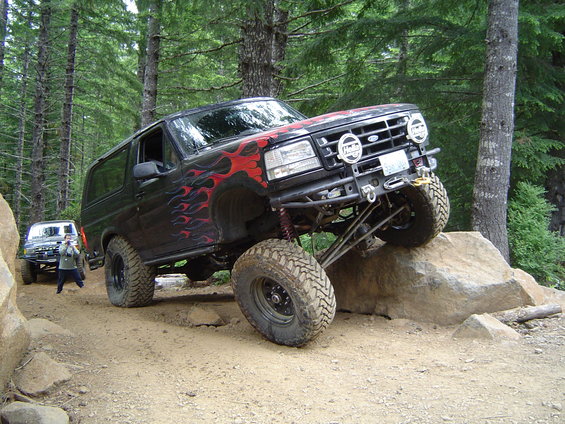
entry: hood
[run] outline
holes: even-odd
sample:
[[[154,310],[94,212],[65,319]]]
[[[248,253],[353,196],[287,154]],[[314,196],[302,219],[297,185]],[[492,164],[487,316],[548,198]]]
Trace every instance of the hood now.
[[[266,140],[271,144],[276,144],[283,141],[339,126],[347,125],[356,122],[394,113],[419,109],[414,104],[390,104],[384,105],[372,106],[350,110],[334,112],[318,116],[301,121],[271,130],[255,134],[245,138],[255,140]]]

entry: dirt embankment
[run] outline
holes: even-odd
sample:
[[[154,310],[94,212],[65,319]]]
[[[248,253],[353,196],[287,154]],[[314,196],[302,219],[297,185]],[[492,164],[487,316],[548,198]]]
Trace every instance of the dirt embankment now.
[[[451,339],[454,329],[401,320],[390,321],[380,317],[339,313],[330,327],[314,342],[302,349],[282,347],[261,339],[239,312],[228,287],[157,291],[154,304],[144,308],[124,309],[111,306],[107,300],[101,270],[88,274],[87,286],[80,290],[68,282],[62,295],[55,295],[55,283],[46,281],[18,288],[18,305],[27,318],[46,318],[70,330],[74,336],[49,336],[32,342],[32,351],[43,351],[70,368],[73,379],[39,402],[66,409],[73,423],[167,424],[180,422],[193,423],[491,423],[563,423],[565,418],[565,322],[563,318],[531,322],[520,329],[525,335],[519,342],[496,343]],[[213,310],[228,324],[219,328],[186,326],[186,313],[194,305]]]

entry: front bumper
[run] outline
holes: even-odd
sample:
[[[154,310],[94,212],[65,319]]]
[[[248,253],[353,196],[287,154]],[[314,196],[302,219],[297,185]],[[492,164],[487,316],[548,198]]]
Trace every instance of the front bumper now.
[[[45,254],[46,255],[25,255],[21,256],[21,259],[40,265],[57,265],[59,261],[59,255],[52,255],[54,254],[49,255]]]
[[[437,148],[416,157],[411,155],[409,169],[392,175],[385,176],[381,165],[369,166],[364,166],[362,171],[357,165],[347,165],[344,172],[338,175],[329,176],[321,180],[288,188],[272,195],[269,202],[273,208],[299,208],[333,206],[338,205],[342,207],[367,201],[372,203],[378,197],[411,184],[417,179],[434,170],[437,166],[436,161],[432,156],[441,150]]]

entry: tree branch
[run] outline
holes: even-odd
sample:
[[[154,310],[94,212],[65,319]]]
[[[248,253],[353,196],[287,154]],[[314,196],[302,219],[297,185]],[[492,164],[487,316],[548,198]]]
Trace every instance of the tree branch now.
[[[336,9],[349,4],[353,3],[355,0],[346,0],[342,2],[325,9],[321,9],[317,10],[309,11],[301,15],[291,18],[284,22],[278,23],[278,25],[286,25],[289,23],[302,18],[318,14],[323,14],[328,13]]]
[[[177,58],[193,55],[204,54],[213,52],[221,50],[224,48],[237,44],[239,44],[242,40],[241,38],[221,45],[220,46],[208,49],[199,50],[195,50],[185,53],[183,53],[168,57],[163,59],[163,61],[176,59]]]
[[[241,83],[243,81],[240,79],[236,81],[235,82],[216,87],[213,86],[205,89],[203,88],[196,88],[180,86],[174,86],[168,87],[172,89],[185,91],[192,92],[208,92],[220,90],[233,87]]]
[[[329,78],[325,80],[308,86],[294,92],[288,94],[288,98],[293,96],[301,93],[312,88],[316,87],[340,78],[346,75],[348,73],[342,73],[342,74]]]

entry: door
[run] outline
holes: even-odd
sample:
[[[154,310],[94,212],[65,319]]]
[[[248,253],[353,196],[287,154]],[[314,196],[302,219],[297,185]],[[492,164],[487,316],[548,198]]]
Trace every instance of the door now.
[[[191,248],[178,240],[178,233],[174,221],[174,208],[170,201],[171,195],[182,181],[182,172],[178,153],[166,135],[162,127],[157,127],[139,137],[137,163],[154,162],[158,171],[157,177],[136,181],[136,189],[134,193],[137,203],[137,209],[139,224],[143,234],[143,238],[136,247],[143,259],[148,260],[163,256],[182,249]]]

